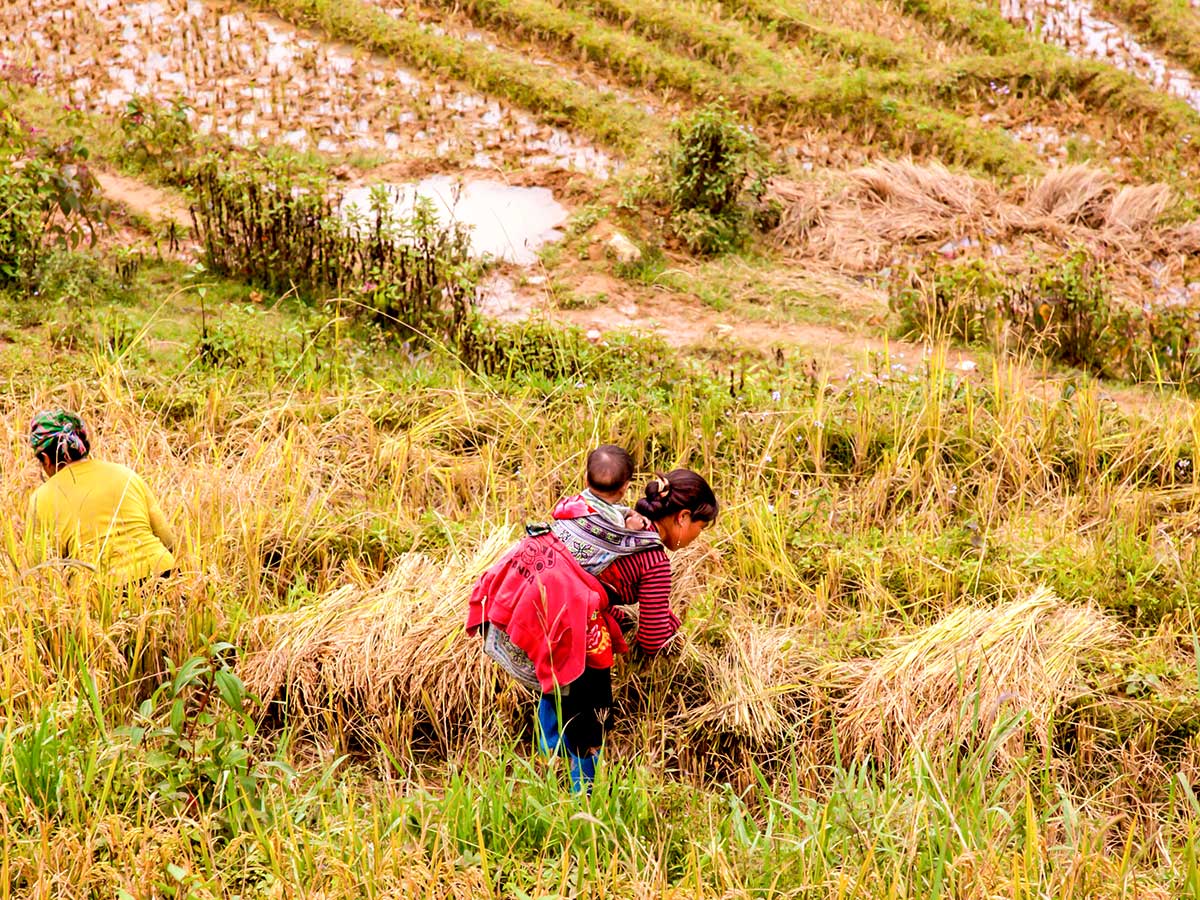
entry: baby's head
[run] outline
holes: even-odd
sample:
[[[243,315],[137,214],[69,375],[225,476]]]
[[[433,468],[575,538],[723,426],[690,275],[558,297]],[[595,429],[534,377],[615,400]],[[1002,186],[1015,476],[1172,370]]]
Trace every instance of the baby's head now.
[[[616,445],[606,444],[598,447],[589,453],[587,460],[587,470],[586,474],[588,487],[597,497],[610,502],[618,502],[622,499],[634,472],[633,459],[627,451]]]

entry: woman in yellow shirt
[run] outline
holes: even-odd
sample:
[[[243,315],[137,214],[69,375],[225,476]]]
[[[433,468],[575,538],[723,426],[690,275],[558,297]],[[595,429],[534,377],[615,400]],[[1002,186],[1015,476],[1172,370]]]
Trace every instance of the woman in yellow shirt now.
[[[137,474],[123,465],[91,459],[88,433],[80,417],[66,410],[40,413],[31,423],[30,444],[48,479],[30,497],[28,522],[33,530],[32,536],[43,556],[61,556],[91,565],[109,586],[125,585],[165,574],[174,568],[174,538],[151,490]]]

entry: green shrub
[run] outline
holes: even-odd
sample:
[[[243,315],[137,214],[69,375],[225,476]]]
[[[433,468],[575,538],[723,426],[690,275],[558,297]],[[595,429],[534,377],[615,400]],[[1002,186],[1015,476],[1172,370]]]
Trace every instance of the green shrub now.
[[[1104,268],[1085,251],[1077,250],[1052,267],[1036,269],[1028,279],[1015,281],[1002,295],[1000,314],[1019,344],[1067,364],[1103,373],[1109,368],[1111,357],[1108,337],[1111,314]]]
[[[898,315],[903,336],[916,339],[936,337],[971,343],[984,340],[992,327],[991,314],[997,300],[1005,289],[1004,281],[983,262],[973,261],[948,267],[924,267],[910,270],[891,297],[891,308]]]
[[[87,165],[88,150],[78,138],[54,145],[23,121],[0,99],[0,224],[0,283],[32,287],[34,273],[43,254],[51,247],[75,249],[87,238],[94,242],[100,218],[101,204],[96,182]]]
[[[763,144],[749,129],[739,123],[726,105],[719,103],[700,110],[675,125],[673,143],[667,160],[667,181],[671,211],[669,230],[693,253],[708,255],[735,250],[743,246],[757,226],[769,224],[770,210],[763,202],[769,176],[773,169],[766,157]]]
[[[481,266],[469,255],[469,236],[461,225],[442,226],[428,203],[418,203],[411,217],[397,216],[386,196],[374,193],[367,213],[351,221],[341,212],[341,198],[322,178],[301,176],[284,164],[266,161],[229,174],[215,158],[199,167],[191,180],[195,195],[194,214],[210,269],[280,293],[293,290],[310,299],[339,296],[407,339],[423,345],[442,345],[468,357],[471,351],[464,344],[473,332],[467,327]]]
[[[161,174],[170,184],[182,185],[186,183],[198,151],[188,117],[190,107],[183,98],[177,98],[168,107],[144,97],[135,97],[128,101],[120,121],[120,126],[125,138],[122,148],[124,157],[142,170],[153,170]]]
[[[177,667],[168,662],[172,677],[139,706],[135,724],[119,731],[133,746],[131,764],[142,768],[160,801],[175,814],[193,816],[211,812],[223,837],[232,838],[263,816],[267,788],[295,774],[281,760],[261,758],[256,752],[255,700],[229,665],[237,651],[231,644],[216,643],[209,654],[192,657]]]

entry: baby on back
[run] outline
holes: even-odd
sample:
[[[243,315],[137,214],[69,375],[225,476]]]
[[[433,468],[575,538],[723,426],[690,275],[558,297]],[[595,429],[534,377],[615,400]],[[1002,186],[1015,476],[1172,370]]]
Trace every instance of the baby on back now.
[[[554,509],[550,530],[565,544],[572,555],[586,571],[597,575],[616,559],[660,543],[660,538],[646,519],[622,503],[635,468],[630,453],[615,445],[605,444],[588,454],[586,472],[587,488],[580,493],[560,500]]]
[[[587,458],[586,476],[587,488],[579,494],[564,498],[555,507],[553,516],[556,520],[590,516],[596,516],[615,527],[638,532],[649,527],[647,520],[622,502],[633,475],[633,460],[629,453],[619,446],[606,443],[590,452]]]

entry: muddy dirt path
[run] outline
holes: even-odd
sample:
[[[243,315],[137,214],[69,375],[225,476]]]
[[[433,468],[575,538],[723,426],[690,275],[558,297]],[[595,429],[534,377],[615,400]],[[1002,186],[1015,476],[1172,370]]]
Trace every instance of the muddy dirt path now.
[[[133,214],[144,217],[154,222],[172,222],[186,233],[192,224],[186,203],[182,197],[133,178],[103,170],[97,170],[92,173],[105,197]]]
[[[588,308],[558,309],[544,275],[528,275],[523,284],[509,272],[492,275],[483,285],[480,306],[485,313],[504,321],[518,321],[534,316],[582,329],[591,340],[599,341],[612,331],[632,331],[657,336],[669,345],[680,349],[721,347],[772,353],[778,350],[812,360],[817,366],[840,369],[861,364],[869,353],[885,353],[893,357],[918,359],[927,349],[917,343],[889,340],[879,326],[866,326],[858,332],[831,325],[747,318],[732,312],[718,312],[685,295],[648,288],[638,288],[598,271],[582,276],[578,293],[603,295],[608,299]],[[951,362],[969,372],[974,368],[972,353],[952,351]],[[881,299],[881,313],[887,310]]]
[[[593,341],[601,342],[610,331],[632,331],[658,335],[669,345],[681,349],[747,351],[782,358],[837,387],[859,382],[916,381],[935,350],[931,343],[889,339],[883,326],[866,327],[858,332],[829,325],[751,320],[713,311],[694,300],[672,295],[605,304],[592,309],[563,310],[555,308],[548,295],[529,294],[522,300],[485,298],[485,310],[502,319],[518,319],[533,315],[584,330]],[[1100,402],[1113,405],[1126,414],[1146,417],[1189,414],[1186,400],[1150,386],[1102,384]],[[1076,389],[1085,376],[1080,372],[1012,363],[1012,377],[1022,391],[1044,403],[1058,402],[1069,385]],[[945,348],[945,365],[956,377],[984,388],[993,382],[992,366],[976,349],[961,347]],[[999,376],[1008,384],[1009,375]]]

